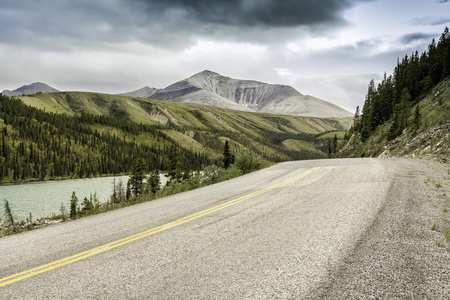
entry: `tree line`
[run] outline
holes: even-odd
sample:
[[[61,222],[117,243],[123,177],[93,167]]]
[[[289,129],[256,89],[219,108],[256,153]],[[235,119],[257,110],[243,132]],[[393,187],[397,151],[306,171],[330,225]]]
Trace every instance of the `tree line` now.
[[[386,72],[381,82],[376,86],[374,80],[370,81],[362,110],[357,106],[353,125],[346,136],[347,139],[355,132],[360,134],[361,141],[365,142],[370,135],[375,131],[378,126],[390,121],[392,122],[390,127],[386,135],[386,140],[391,140],[400,135],[405,128],[409,126],[416,129],[420,121],[420,112],[418,107],[416,106],[413,119],[411,124],[408,123],[409,111],[425,96],[436,86],[443,80],[450,76],[450,34],[447,26],[437,42],[437,44],[434,38],[428,46],[428,50],[420,54],[417,50],[409,56],[407,55],[401,59],[397,59],[397,63],[392,75],[387,76]]]

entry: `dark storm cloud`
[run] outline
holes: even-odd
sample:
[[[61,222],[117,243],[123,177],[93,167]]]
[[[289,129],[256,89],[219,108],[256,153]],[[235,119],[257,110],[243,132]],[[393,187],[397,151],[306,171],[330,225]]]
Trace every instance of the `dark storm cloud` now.
[[[401,37],[400,40],[402,43],[409,44],[416,41],[429,42],[431,42],[432,39],[436,37],[436,34],[415,33],[410,33],[412,34],[408,34]]]
[[[19,0],[17,1],[1,1],[0,6],[0,28],[2,28],[2,37],[0,44],[19,45],[32,48],[51,49],[57,51],[86,49],[110,47],[112,51],[122,44],[135,41],[163,48],[172,47],[184,47],[199,38],[242,41],[255,41],[265,43],[282,38],[283,34],[290,36],[290,30],[280,34],[280,30],[301,27],[307,30],[316,30],[323,25],[328,28],[344,24],[343,12],[357,3],[368,0],[323,0],[319,1],[303,0],[216,0],[100,0],[96,1],[86,0],[71,1],[67,0],[51,0],[45,1]]]
[[[150,12],[166,12],[172,10],[178,10],[184,12],[184,16],[199,23],[204,23],[224,25],[249,26],[286,27],[306,25],[314,25],[324,23],[332,23],[342,21],[342,12],[353,5],[355,0],[323,0],[319,1],[303,0],[217,0],[167,0],[163,1],[141,0],[134,0],[145,4]]]

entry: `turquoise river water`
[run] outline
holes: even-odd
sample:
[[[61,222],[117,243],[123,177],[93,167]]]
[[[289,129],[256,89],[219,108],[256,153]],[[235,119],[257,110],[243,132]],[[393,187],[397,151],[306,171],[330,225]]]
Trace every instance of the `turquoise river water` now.
[[[114,177],[101,177],[103,178],[79,179],[55,181],[37,182],[18,184],[7,184],[0,185],[0,218],[4,220],[4,199],[8,200],[12,213],[16,220],[23,220],[27,218],[31,212],[33,219],[49,216],[53,213],[59,214],[61,210],[61,203],[65,206],[66,211],[69,211],[72,192],[75,191],[80,204],[85,197],[88,198],[95,193],[100,202],[106,202],[113,192],[113,185]],[[125,188],[130,176],[116,176],[116,185],[121,179]],[[161,174],[161,182],[165,184],[166,178]]]

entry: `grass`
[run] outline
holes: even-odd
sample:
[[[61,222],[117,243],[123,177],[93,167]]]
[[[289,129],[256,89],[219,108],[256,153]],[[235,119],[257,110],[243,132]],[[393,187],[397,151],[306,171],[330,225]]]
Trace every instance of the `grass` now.
[[[433,224],[430,229],[434,231],[438,231],[439,226],[439,222],[435,220]]]
[[[446,240],[450,240],[450,230],[446,230],[444,233],[444,236]]]
[[[314,146],[309,143],[305,141],[289,139],[288,139],[282,142],[282,146],[286,148],[287,149],[293,150],[297,150],[310,151],[315,152],[319,154],[323,154],[323,157],[327,156],[323,153],[317,150]]]
[[[339,131],[335,132],[332,132],[326,133],[318,137],[318,139],[333,139],[335,135],[336,135],[338,139],[343,139],[346,132],[344,131]]]
[[[336,132],[339,136],[343,136],[344,130],[349,128],[349,123],[347,119],[332,119],[305,117],[240,111],[194,104],[177,103],[173,102],[98,93],[80,92],[58,92],[19,97],[27,104],[50,112],[74,115],[85,113],[111,116],[111,107],[115,106],[126,113],[131,121],[144,124],[162,126],[162,130],[168,134],[175,142],[188,149],[204,153],[214,153],[214,157],[219,155],[217,145],[211,144],[216,137],[226,137],[242,150],[249,150],[272,158],[278,161],[291,159],[279,150],[295,151],[303,153],[305,151],[321,154],[322,152],[309,143],[297,140],[287,140],[280,145],[275,145],[270,141],[264,140],[266,136],[281,134],[291,134],[295,136],[300,133],[317,134],[331,131]],[[118,136],[127,138],[126,133],[100,125],[93,125],[99,132],[112,132]],[[139,142],[156,145],[155,138],[146,134],[135,137]],[[185,134],[185,132],[192,132],[200,135],[194,139]],[[202,140],[201,135],[208,138]]]

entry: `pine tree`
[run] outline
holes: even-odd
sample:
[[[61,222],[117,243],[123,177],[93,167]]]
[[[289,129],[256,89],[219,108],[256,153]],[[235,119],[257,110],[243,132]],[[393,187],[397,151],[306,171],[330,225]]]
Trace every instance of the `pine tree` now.
[[[146,167],[145,162],[143,158],[139,158],[135,160],[134,159],[132,166],[131,175],[129,180],[130,184],[130,187],[134,196],[137,197],[142,193],[143,187],[143,183],[145,175],[144,175],[146,171]]]
[[[81,213],[82,211],[82,214],[86,215],[90,214],[93,210],[92,194],[91,196],[90,194],[90,199],[89,199],[86,197],[83,199]]]
[[[233,159],[232,154],[231,155],[228,139],[225,143],[223,155],[224,157],[224,168],[227,169],[228,169],[231,164],[233,163]]]
[[[148,180],[148,187],[150,193],[155,194],[160,190],[160,175],[159,170],[156,170],[150,173]]]
[[[338,144],[337,136],[336,133],[333,139],[333,143],[332,152],[335,153],[336,153]]]
[[[412,135],[414,136],[416,135],[419,128],[420,128],[421,118],[420,110],[419,105],[416,105],[414,112],[414,114],[412,124]]]
[[[407,123],[408,119],[409,105],[411,98],[408,88],[405,87],[402,92],[401,100],[397,108],[397,112],[399,119],[398,129],[397,136],[400,135],[404,128],[405,128],[409,125]]]
[[[127,202],[129,201],[132,193],[131,191],[131,187],[130,180],[128,180],[126,188],[126,192],[125,197]]]
[[[7,222],[10,223],[13,228],[13,231],[18,232],[17,228],[16,228],[14,220],[10,206],[8,201],[5,199],[4,207],[5,211],[5,217]]]
[[[387,135],[386,137],[388,141],[390,141],[394,139],[398,136],[399,120],[398,114],[395,110],[392,123],[388,130]]]
[[[178,180],[180,176],[180,160],[179,153],[176,147],[172,145],[169,151],[168,155],[168,159],[167,174],[170,178],[171,181],[173,179]]]
[[[360,125],[360,109],[358,105],[356,108],[356,109],[353,121],[353,127],[356,132],[359,132],[361,130]]]
[[[77,214],[77,211],[78,199],[75,193],[75,191],[73,191],[70,202],[70,218],[76,218]]]

